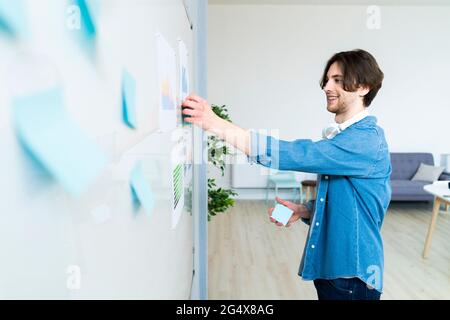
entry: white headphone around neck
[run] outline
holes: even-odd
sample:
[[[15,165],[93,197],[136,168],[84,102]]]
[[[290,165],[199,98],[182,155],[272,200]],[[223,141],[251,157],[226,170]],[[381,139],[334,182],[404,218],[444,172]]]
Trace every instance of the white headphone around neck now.
[[[370,114],[367,112],[369,111],[365,110],[355,115],[351,118],[344,122],[340,124],[336,123],[333,123],[329,125],[322,130],[322,135],[323,139],[331,139],[355,123],[363,119]]]
[[[333,138],[342,131],[339,124],[335,123],[333,123],[329,125],[322,130],[322,135],[323,139],[331,139]]]

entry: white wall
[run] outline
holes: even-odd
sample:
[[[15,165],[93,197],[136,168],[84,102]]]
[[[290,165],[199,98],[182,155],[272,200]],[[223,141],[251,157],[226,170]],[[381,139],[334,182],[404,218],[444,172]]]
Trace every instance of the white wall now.
[[[318,141],[323,126],[334,119],[326,110],[325,97],[319,86],[319,81],[326,62],[334,53],[359,48],[365,49],[374,55],[385,75],[383,86],[369,109],[385,130],[391,152],[432,152],[438,164],[442,153],[450,153],[450,141],[446,139],[450,107],[448,75],[450,68],[450,6],[411,6],[407,7],[381,6],[381,29],[369,30],[366,25],[368,15],[366,6],[261,5],[209,5],[209,76],[208,98],[211,103],[228,105],[232,121],[245,128],[258,128],[279,129],[281,139],[310,138]],[[228,174],[220,183],[226,186],[230,183]]]

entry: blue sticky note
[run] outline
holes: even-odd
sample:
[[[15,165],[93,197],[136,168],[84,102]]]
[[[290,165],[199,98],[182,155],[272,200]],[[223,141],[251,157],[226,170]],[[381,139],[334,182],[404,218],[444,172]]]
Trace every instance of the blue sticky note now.
[[[146,213],[149,215],[152,213],[154,205],[154,197],[149,183],[145,177],[142,167],[142,163],[138,162],[133,169],[131,174],[130,183],[132,191],[133,196],[135,201],[140,203]]]
[[[81,20],[82,28],[84,33],[87,38],[92,39],[96,37],[97,29],[96,24],[96,20],[98,12],[99,5],[98,0],[75,0],[75,4],[79,7],[80,11]]]
[[[136,105],[136,83],[133,77],[130,73],[125,70],[122,76],[122,108],[123,120],[129,127],[133,128],[137,128]]]
[[[22,36],[26,34],[28,30],[28,26],[27,21],[25,17],[25,8],[23,0],[0,0],[0,29],[11,37]]]
[[[96,60],[96,37],[98,32],[97,27],[97,19],[98,13],[100,6],[98,0],[71,0],[74,6],[76,6],[78,10],[76,10],[77,14],[73,17],[79,19],[78,27],[74,29],[70,29],[75,36],[80,45],[91,60],[94,61]]]
[[[63,107],[63,96],[60,87],[30,95],[13,99],[13,115],[15,123],[15,127],[19,140],[29,153],[73,196],[80,196],[83,192],[103,170],[107,163],[107,157],[80,129],[69,117]]]
[[[272,213],[272,218],[281,223],[282,223],[285,227],[293,213],[293,211],[285,206],[280,204],[277,204],[275,207],[273,212]]]

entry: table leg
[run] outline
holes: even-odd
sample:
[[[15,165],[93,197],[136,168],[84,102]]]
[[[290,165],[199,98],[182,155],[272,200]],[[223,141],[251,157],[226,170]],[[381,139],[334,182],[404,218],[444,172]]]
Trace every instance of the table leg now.
[[[437,218],[438,216],[441,203],[441,200],[437,197],[435,197],[432,214],[431,221],[428,229],[428,233],[426,239],[425,246],[423,252],[423,258],[427,258],[432,237],[435,227]]]

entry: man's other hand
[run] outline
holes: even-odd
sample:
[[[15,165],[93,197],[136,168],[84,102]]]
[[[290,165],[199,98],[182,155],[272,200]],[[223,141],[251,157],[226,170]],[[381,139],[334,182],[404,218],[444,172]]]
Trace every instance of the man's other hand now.
[[[308,211],[307,207],[302,204],[296,204],[292,202],[284,200],[278,197],[276,197],[276,201],[281,204],[294,211],[291,217],[285,227],[289,227],[295,222],[301,218],[304,218],[309,219],[310,215],[309,211]],[[274,208],[270,208],[268,211],[270,221],[276,225],[279,226],[283,226],[283,224],[277,221],[271,217]]]

